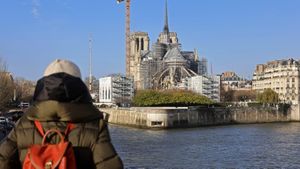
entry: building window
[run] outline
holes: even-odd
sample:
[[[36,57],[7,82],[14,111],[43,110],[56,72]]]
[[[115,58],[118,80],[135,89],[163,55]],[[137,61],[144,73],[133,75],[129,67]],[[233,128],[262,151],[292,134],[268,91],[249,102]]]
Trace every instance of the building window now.
[[[145,39],[141,38],[141,50],[144,50],[144,40]]]
[[[140,39],[136,38],[136,51],[139,51],[139,40]]]

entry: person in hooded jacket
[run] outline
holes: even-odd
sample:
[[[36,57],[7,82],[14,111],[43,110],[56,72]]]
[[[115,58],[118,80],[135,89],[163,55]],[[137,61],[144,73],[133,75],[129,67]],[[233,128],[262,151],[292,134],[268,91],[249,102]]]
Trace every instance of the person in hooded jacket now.
[[[71,122],[75,126],[66,137],[73,145],[77,168],[78,169],[116,169],[123,168],[123,164],[115,150],[111,142],[109,133],[106,122],[103,119],[103,115],[92,103],[92,99],[86,86],[81,79],[81,74],[79,69],[75,64],[70,61],[57,59],[47,67],[42,78],[37,83],[33,98],[33,105],[29,107],[25,113],[16,124],[14,128],[6,138],[1,142],[0,149],[0,169],[16,169],[21,168],[28,149],[33,144],[41,144],[42,140],[42,136],[34,125],[34,121],[37,120],[41,123],[44,130],[46,131],[53,128],[58,129],[63,132],[66,128],[67,124]],[[60,140],[58,136],[51,137],[51,142],[56,143]]]

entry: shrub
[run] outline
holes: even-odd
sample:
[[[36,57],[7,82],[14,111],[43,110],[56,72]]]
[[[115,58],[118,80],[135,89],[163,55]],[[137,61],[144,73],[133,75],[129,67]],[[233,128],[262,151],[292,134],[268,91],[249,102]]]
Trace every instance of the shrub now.
[[[271,89],[269,88],[265,90],[263,91],[265,92],[258,94],[257,99],[258,102],[263,103],[278,103],[279,99],[279,98],[278,94],[274,91]]]
[[[137,91],[136,95],[134,96],[133,101],[134,106],[191,106],[207,104],[213,104],[213,101],[202,95],[194,93],[194,92],[182,90],[139,90],[141,91]]]

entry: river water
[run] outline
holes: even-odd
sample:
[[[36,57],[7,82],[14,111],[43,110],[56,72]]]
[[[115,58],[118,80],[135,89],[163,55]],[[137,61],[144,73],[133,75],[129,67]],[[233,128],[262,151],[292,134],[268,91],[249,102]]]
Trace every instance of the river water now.
[[[272,124],[231,125],[227,126],[208,127],[184,129],[160,130],[150,130],[138,129],[114,125],[110,125],[110,132],[113,144],[121,157],[126,168],[139,169],[187,169],[210,168],[300,168],[300,123],[274,123]]]

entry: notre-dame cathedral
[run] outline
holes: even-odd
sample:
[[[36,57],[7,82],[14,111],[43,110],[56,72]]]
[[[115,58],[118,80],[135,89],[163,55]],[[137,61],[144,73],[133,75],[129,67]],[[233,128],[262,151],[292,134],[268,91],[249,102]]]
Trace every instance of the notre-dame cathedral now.
[[[183,51],[179,42],[176,32],[169,32],[168,19],[167,5],[166,3],[165,16],[165,21],[164,25],[163,30],[160,34],[157,40],[152,46],[150,51],[150,40],[147,32],[135,32],[131,34],[130,39],[130,45],[131,49],[130,54],[130,76],[133,77],[134,83],[136,89],[162,89],[183,88],[186,83],[187,78],[198,75],[202,75],[206,73],[202,69],[201,63],[200,63],[197,51]]]

